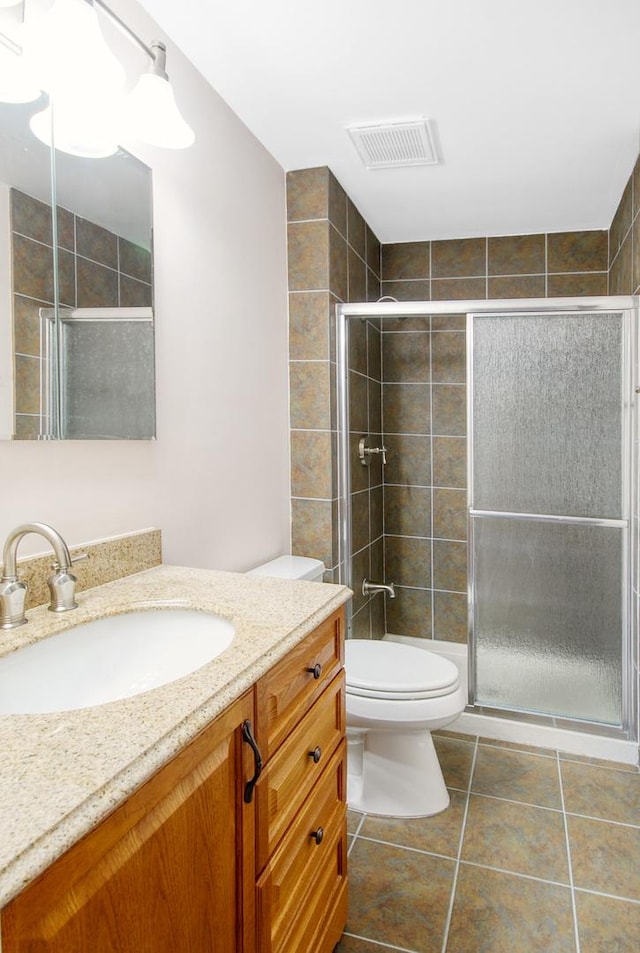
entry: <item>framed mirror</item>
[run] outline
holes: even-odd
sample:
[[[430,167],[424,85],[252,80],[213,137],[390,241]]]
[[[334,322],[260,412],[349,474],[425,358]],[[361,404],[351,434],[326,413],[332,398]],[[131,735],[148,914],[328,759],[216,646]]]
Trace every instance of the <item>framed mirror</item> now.
[[[151,170],[123,149],[105,159],[82,158],[45,147],[30,131],[29,118],[43,106],[38,102],[25,105],[0,104],[0,424],[0,436],[12,439],[152,439],[155,435],[155,402]]]

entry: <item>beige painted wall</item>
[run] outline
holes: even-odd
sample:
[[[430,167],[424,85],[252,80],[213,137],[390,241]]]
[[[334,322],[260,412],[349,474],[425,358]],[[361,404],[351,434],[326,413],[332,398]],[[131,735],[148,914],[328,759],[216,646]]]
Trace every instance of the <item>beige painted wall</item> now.
[[[127,145],[153,169],[158,440],[154,442],[62,442],[58,444],[0,442],[0,541],[15,524],[34,519],[50,523],[72,544],[155,525],[162,529],[166,563],[241,570],[289,549],[289,495],[285,184],[283,170],[175,47],[168,41],[168,70],[182,109],[197,135],[193,148],[177,152]],[[164,38],[160,30],[132,0],[117,0],[111,5],[145,41]],[[145,66],[140,52],[115,33],[113,46],[133,69]],[[25,539],[21,553],[41,552],[44,548],[36,536]]]

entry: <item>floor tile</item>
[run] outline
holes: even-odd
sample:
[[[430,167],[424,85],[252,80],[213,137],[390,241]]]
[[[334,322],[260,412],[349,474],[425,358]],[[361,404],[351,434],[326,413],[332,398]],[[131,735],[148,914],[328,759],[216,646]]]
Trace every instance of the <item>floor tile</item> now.
[[[359,835],[393,844],[445,855],[453,858],[457,857],[466,800],[466,795],[458,791],[450,791],[451,803],[445,811],[431,817],[421,818],[390,818],[375,816],[367,816]]]
[[[590,894],[577,891],[576,902],[581,953],[636,953],[640,945],[640,905]]]
[[[575,953],[575,948],[570,889],[462,864],[460,868],[453,912],[446,953],[543,953]]]
[[[566,843],[563,818],[561,813],[536,807],[472,795],[466,822],[462,854],[462,859],[489,866],[567,884],[569,883]]]
[[[434,737],[434,744],[444,776],[447,787],[466,791],[468,788],[475,747],[473,743],[445,737]]]
[[[334,953],[383,953],[392,949],[391,947],[374,943],[355,937],[344,935],[339,943],[335,948]]]
[[[453,861],[405,849],[358,839],[351,854],[349,867],[350,895],[347,931],[359,937],[406,948],[421,953],[440,953],[455,865]]]
[[[640,901],[640,828],[633,828],[609,823],[605,821],[588,819],[569,815],[567,819],[574,881],[575,886]]]
[[[561,761],[561,770],[566,811],[640,826],[640,775],[586,764]]]
[[[347,811],[347,829],[348,833],[355,833],[361,820],[363,816],[361,812],[349,809]]]
[[[514,751],[508,749],[479,746],[476,761],[472,787],[473,792],[525,802],[535,805],[561,809],[561,800],[557,763],[555,759]]]

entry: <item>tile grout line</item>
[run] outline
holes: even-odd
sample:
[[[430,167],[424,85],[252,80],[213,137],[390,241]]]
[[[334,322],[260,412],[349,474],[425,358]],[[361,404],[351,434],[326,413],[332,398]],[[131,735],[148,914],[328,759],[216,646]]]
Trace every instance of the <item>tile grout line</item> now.
[[[429,450],[430,514],[431,543],[430,548],[430,576],[428,589],[430,594],[431,638],[435,638],[435,597],[434,590],[435,560],[433,540],[434,501],[433,452],[433,357],[432,316],[429,315],[429,335],[428,339],[429,351]]]
[[[366,818],[366,814],[363,813],[361,816],[359,821],[353,834],[351,834],[352,840],[347,852],[347,857],[349,857],[358,838],[362,827]]]
[[[636,906],[640,906],[640,900],[618,894],[607,893],[588,888],[583,888],[575,887],[577,892],[610,899],[616,900],[627,904],[631,904]]]
[[[558,750],[556,753],[556,761],[559,784],[565,840],[567,854],[568,872],[572,911],[575,945],[576,953],[580,953],[580,942],[577,911],[570,844],[567,815],[566,811],[560,758]]]
[[[345,931],[342,935],[349,937],[366,942],[366,943],[380,947],[381,950],[388,950],[399,951],[399,953],[416,953],[416,951],[408,948],[391,945],[375,940],[361,936],[357,934],[349,933]]]
[[[443,934],[441,953],[446,953],[454,905],[464,837],[470,802],[470,797],[474,774],[478,749],[478,738],[476,738],[469,779],[466,795],[466,800],[459,840],[455,870],[452,883],[449,904]]]

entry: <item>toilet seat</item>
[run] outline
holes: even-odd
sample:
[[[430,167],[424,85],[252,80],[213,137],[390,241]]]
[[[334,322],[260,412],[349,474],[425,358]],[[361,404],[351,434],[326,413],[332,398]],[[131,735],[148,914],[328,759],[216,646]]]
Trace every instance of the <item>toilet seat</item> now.
[[[455,692],[459,686],[459,673],[454,663],[432,652],[395,642],[348,639],[345,646],[346,694],[372,699],[409,701],[441,697]]]

